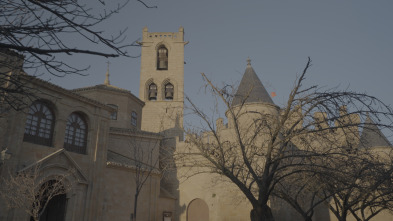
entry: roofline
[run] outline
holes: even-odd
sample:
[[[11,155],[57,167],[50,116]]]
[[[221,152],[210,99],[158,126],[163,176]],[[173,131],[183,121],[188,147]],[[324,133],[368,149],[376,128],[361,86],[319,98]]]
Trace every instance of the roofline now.
[[[127,164],[119,162],[111,161],[107,159],[107,164],[106,162],[107,167],[120,168],[126,169],[134,171],[140,171],[149,173],[157,175],[161,175],[161,171],[158,168],[154,167],[154,168],[152,167],[151,169],[139,168],[134,165]],[[108,149],[107,152],[111,152],[133,161],[137,161],[142,164],[147,166],[151,166],[141,161],[134,159],[131,158],[124,155]]]
[[[116,92],[124,94],[126,94],[131,98],[135,100],[137,102],[143,107],[145,104],[145,102],[140,99],[128,90],[119,88],[120,89],[115,89],[115,88],[112,90],[107,88],[99,87],[96,86],[102,86],[109,87],[103,84],[100,84],[98,85],[93,86],[78,88],[70,90],[75,93],[79,92],[80,91],[100,90],[103,90],[112,92],[116,93]]]
[[[164,136],[158,133],[155,133],[141,130],[133,128],[127,129],[129,128],[124,128],[110,127],[109,129],[109,133],[112,134],[122,135],[127,136],[138,136],[152,138],[154,139],[161,140],[165,137]]]
[[[111,161],[107,161],[106,166],[110,168],[116,168],[128,170],[136,172],[137,171],[141,171],[145,173],[151,173],[149,174],[159,176],[162,174],[156,169],[155,169],[151,171],[144,169],[140,169],[134,166],[130,165],[128,165],[121,163]]]
[[[70,90],[68,90],[59,86],[31,75],[25,73],[20,75],[20,76],[26,80],[31,82],[31,83],[45,87],[46,89],[55,90],[60,93],[67,96],[71,97],[83,102],[88,103],[94,106],[98,106],[105,109],[109,111],[111,111],[115,110],[115,109],[100,102],[86,97],[76,93]]]
[[[282,109],[279,106],[273,103],[273,104],[268,102],[264,102],[256,101],[254,102],[245,102],[241,104],[236,104],[238,105],[231,106],[231,108],[241,107],[244,106],[242,107],[249,105],[256,104],[260,104],[275,107],[273,108]]]

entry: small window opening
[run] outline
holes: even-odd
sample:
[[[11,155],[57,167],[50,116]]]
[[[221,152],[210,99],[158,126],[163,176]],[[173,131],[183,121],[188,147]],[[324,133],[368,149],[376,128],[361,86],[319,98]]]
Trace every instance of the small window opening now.
[[[165,86],[165,99],[168,100],[173,100],[174,94],[174,87],[171,83],[167,83]]]
[[[157,54],[157,70],[168,70],[168,49],[163,46],[162,46],[158,49]]]
[[[137,113],[134,111],[132,111],[131,116],[131,123],[133,126],[137,126]]]
[[[112,120],[117,120],[117,111],[118,113],[117,109],[118,111],[118,106],[113,104],[106,104],[109,106],[117,110],[112,112],[111,111],[110,118]]]
[[[157,100],[157,88],[156,84],[153,83],[149,85],[148,98],[150,100]]]

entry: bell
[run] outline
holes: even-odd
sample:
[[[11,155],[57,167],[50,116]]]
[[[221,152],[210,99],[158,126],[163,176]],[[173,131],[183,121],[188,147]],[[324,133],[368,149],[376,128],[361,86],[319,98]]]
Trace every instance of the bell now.
[[[164,59],[160,59],[159,62],[159,69],[168,69],[168,67],[167,63]]]
[[[166,99],[173,99],[173,92],[169,91],[166,91],[165,96]]]
[[[167,70],[168,68],[168,56],[167,49],[165,47],[161,47],[158,51],[158,63],[157,68],[163,70]]]
[[[156,92],[157,91],[151,90],[150,89],[149,96],[149,100],[156,100],[157,95]]]

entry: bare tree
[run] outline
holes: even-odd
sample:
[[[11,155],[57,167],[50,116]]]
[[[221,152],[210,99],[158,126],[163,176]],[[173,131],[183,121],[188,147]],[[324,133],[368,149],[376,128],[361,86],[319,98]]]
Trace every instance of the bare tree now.
[[[186,140],[191,147],[178,154],[183,156],[181,164],[187,167],[197,168],[195,174],[206,172],[219,174],[225,177],[237,186],[242,193],[247,197],[253,208],[250,215],[252,221],[275,220],[268,203],[275,190],[284,180],[298,176],[299,181],[308,181],[300,177],[307,177],[311,174],[327,173],[338,169],[332,164],[338,159],[357,149],[359,144],[359,133],[358,129],[364,125],[364,119],[368,116],[385,120],[377,125],[383,128],[392,130],[393,112],[390,107],[375,97],[366,94],[339,90],[335,88],[327,90],[316,86],[304,88],[305,75],[311,64],[310,58],[302,73],[296,81],[293,89],[289,95],[286,106],[281,108],[267,103],[262,109],[247,105],[247,100],[255,88],[251,85],[247,94],[242,97],[236,97],[234,93],[216,86],[203,74],[202,75],[212,92],[227,109],[228,128],[221,124],[215,125],[214,119],[210,119],[208,114],[198,107],[187,97],[191,111],[200,118],[203,123],[204,128],[191,128],[186,130],[188,135]],[[312,210],[305,210],[306,217],[312,217]],[[240,98],[241,102],[232,102]]]
[[[64,55],[72,56],[76,54],[91,55],[107,57],[130,56],[125,49],[131,46],[137,46],[136,42],[125,43],[126,28],[116,33],[107,34],[100,29],[100,25],[122,9],[131,0],[120,0],[116,1],[98,0],[90,2],[67,0],[2,0],[0,4],[0,53],[0,86],[1,106],[9,105],[16,110],[24,107],[21,97],[35,95],[34,91],[21,80],[19,75],[24,73],[20,70],[33,69],[29,72],[40,74],[44,72],[60,77],[70,74],[83,74],[89,67],[79,68],[64,62],[59,56]],[[140,0],[136,1],[148,8],[153,8]]]
[[[2,180],[2,185],[0,190],[0,194],[9,209],[22,209],[36,221],[38,221],[48,205],[49,202],[55,197],[62,194],[66,194],[70,190],[72,183],[66,182],[67,177],[73,174],[73,171],[67,171],[67,173],[51,176],[49,179],[43,175],[39,165],[24,171],[19,172],[15,175],[10,175],[5,179]]]
[[[364,221],[369,220],[384,210],[391,210],[393,189],[391,187],[392,172],[391,159],[381,159],[381,153],[375,154],[372,149],[357,149],[354,151],[342,153],[344,154],[328,155],[324,156],[324,161],[314,164],[314,168],[305,169],[303,173],[288,177],[278,183],[272,194],[284,200],[303,216],[304,220],[311,221],[316,207],[324,204],[336,217],[340,221],[346,220],[351,213],[357,221]]]
[[[309,171],[308,173],[304,172],[300,174],[296,174],[278,182],[276,187],[273,192],[273,196],[278,197],[286,202],[300,214],[305,221],[311,221],[317,207],[324,204],[330,197],[329,195],[323,196],[321,193],[323,189],[321,183],[318,182],[318,173]]]
[[[347,220],[348,215],[352,214],[355,219],[359,221],[366,221],[371,219],[384,210],[392,210],[392,204],[393,191],[391,182],[393,177],[392,161],[380,158],[380,154],[376,155],[369,152],[371,150],[361,149],[335,160],[335,164],[336,170],[330,170],[330,174],[321,174],[318,178],[323,185],[323,191],[319,192],[330,198],[326,202],[329,208],[339,221],[343,221]]]
[[[141,137],[134,137],[130,140],[129,144],[131,156],[132,166],[134,170],[135,191],[134,198],[134,205],[132,217],[132,220],[137,220],[137,214],[138,202],[139,196],[143,188],[148,180],[155,176],[156,176],[160,179],[164,178],[164,173],[168,172],[172,165],[167,157],[169,157],[166,153],[166,148],[162,147],[160,140],[153,139],[155,140],[148,139]]]

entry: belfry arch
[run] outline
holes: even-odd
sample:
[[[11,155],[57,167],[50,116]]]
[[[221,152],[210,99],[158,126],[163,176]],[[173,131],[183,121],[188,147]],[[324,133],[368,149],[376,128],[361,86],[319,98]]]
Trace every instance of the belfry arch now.
[[[157,50],[157,70],[168,70],[168,49],[164,44],[160,44]]]
[[[161,83],[161,92],[162,100],[177,100],[177,88],[176,83],[175,81],[168,78]]]

